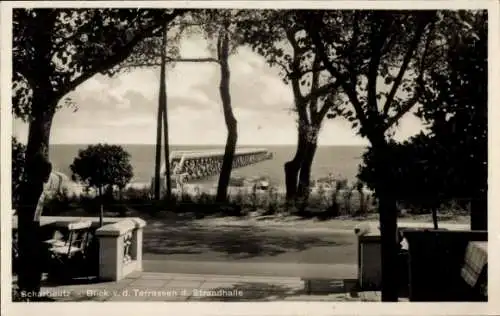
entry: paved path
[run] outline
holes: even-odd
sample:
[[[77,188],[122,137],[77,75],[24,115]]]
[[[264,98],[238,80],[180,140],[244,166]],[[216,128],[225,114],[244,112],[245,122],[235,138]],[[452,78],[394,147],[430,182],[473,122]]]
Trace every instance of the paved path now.
[[[293,277],[278,277],[196,274],[144,273],[134,273],[119,282],[105,282],[74,285],[56,286],[46,284],[41,288],[50,301],[64,302],[87,301],[208,301],[361,301],[380,301],[380,292],[356,292],[356,280],[344,279],[308,279]]]
[[[149,221],[144,233],[144,259],[149,261],[192,262],[196,268],[187,270],[191,265],[182,266],[177,264],[173,269],[162,270],[158,272],[198,273],[198,263],[212,262],[216,265],[222,265],[227,262],[243,264],[247,266],[264,264],[298,264],[302,265],[319,264],[357,264],[357,240],[352,222],[349,229],[334,227],[320,227],[329,223],[316,223],[318,227],[311,224],[306,225],[302,223],[296,227],[283,223],[275,226],[261,223],[249,224],[242,221],[231,222],[226,220],[214,219],[214,221],[205,223],[189,222],[172,223],[161,221]],[[402,222],[398,225],[405,227],[432,227],[432,223],[420,223]],[[378,232],[378,222],[358,222],[372,232]],[[466,225],[444,224],[440,227],[451,229],[463,229]]]
[[[145,272],[174,273],[209,274],[251,276],[291,277],[308,278],[337,279],[357,279],[357,264],[315,264],[293,263],[272,263],[274,262],[255,263],[217,262],[219,261],[208,262],[161,260],[143,260],[143,267]]]
[[[267,262],[321,264],[332,263],[351,264],[356,262],[356,237],[353,230],[348,233],[306,231],[289,231],[285,229],[270,227],[258,227],[250,225],[241,226],[237,225],[203,225],[191,222],[172,223],[150,220],[145,228],[144,235],[143,251],[145,260],[150,260],[206,262],[228,262],[262,263]]]

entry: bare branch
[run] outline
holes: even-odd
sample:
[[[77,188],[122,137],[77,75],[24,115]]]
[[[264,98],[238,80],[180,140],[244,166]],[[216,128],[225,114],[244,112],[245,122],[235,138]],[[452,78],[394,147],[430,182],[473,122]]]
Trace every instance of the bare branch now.
[[[311,85],[310,94],[314,92],[318,89],[319,81],[319,77],[320,73],[318,72],[313,72],[312,75],[312,80]],[[314,97],[309,99],[310,105],[310,109],[311,119],[315,116],[317,111],[318,97]],[[321,61],[318,55],[316,54],[315,54],[312,68],[318,68],[321,63]]]
[[[355,63],[352,60],[352,56],[356,55],[351,53],[355,50],[359,41],[360,31],[360,24],[361,20],[359,11],[355,11],[354,15],[353,34],[349,44],[346,57],[347,61],[346,66],[349,71],[350,77],[351,82],[357,82],[357,78],[358,74],[354,66]],[[363,64],[359,68],[363,68]]]
[[[416,84],[414,93],[411,99],[410,99],[401,107],[400,111],[387,121],[386,129],[388,129],[393,125],[416,104],[421,94],[425,88],[423,78],[424,73],[425,69],[425,62],[427,55],[429,51],[430,44],[432,40],[432,35],[434,31],[435,27],[435,22],[431,27],[420,62],[419,73],[418,77],[416,79]]]
[[[320,122],[323,120],[326,115],[335,105],[328,97],[324,102],[323,105],[317,115],[315,121],[319,123]]]
[[[62,90],[57,93],[58,97],[62,97],[71,91],[91,77],[95,74],[104,71],[108,69],[114,65],[118,64],[127,58],[137,44],[159,27],[155,25],[147,28],[137,35],[127,44],[123,47],[114,55],[103,61],[94,68],[82,74],[77,78],[71,82],[66,85],[64,90]],[[181,11],[176,11],[176,14],[172,13],[166,22],[168,22],[176,17]]]
[[[201,63],[208,62],[219,63],[219,60],[218,60],[214,58],[167,58],[166,61],[168,63]],[[157,67],[161,66],[161,61],[147,60],[149,61],[137,62],[132,64],[126,65],[123,67],[128,69],[137,68]]]
[[[338,80],[335,81],[322,86],[316,89],[309,94],[305,96],[304,95],[304,100],[307,101],[317,98],[328,93],[333,92],[341,86],[341,82]]]
[[[174,58],[172,59],[167,59],[167,62],[175,63],[182,62],[196,63],[203,62],[210,62],[219,63],[219,60],[215,58]]]
[[[383,110],[384,115],[386,116],[393,101],[396,93],[398,89],[401,84],[402,80],[410,62],[414,54],[423,35],[425,28],[427,24],[427,20],[424,21],[420,20],[419,24],[407,52],[406,53],[402,64],[398,74],[394,82],[384,105]]]
[[[309,73],[313,72],[320,72],[328,69],[324,66],[319,66],[317,67],[313,67],[304,71],[298,73],[298,76],[301,77]]]
[[[313,43],[316,48],[316,52],[318,53],[321,58],[323,63],[332,76],[336,78],[339,83],[343,88],[349,99],[355,109],[358,118],[362,126],[368,126],[367,120],[361,104],[358,98],[356,90],[355,83],[350,82],[348,77],[335,68],[329,59],[326,53],[326,48],[322,41],[321,35],[319,34],[318,30],[323,28],[324,26],[322,21],[316,25],[312,24],[315,22],[310,18],[306,18],[306,30],[310,36]]]
[[[291,73],[288,69],[288,66],[282,62],[278,61],[273,61],[273,63],[274,63],[282,68],[285,72],[288,77],[292,76],[291,75]]]
[[[377,21],[373,21],[371,29],[371,39],[370,43],[371,51],[371,56],[370,61],[368,67],[367,83],[368,101],[368,106],[373,112],[378,111],[377,90],[377,81],[382,53],[381,51],[383,46],[386,41],[388,34],[389,23],[389,19],[382,16],[378,13],[375,13],[377,17]],[[381,22],[381,24],[378,28],[378,22]]]
[[[391,48],[394,44],[397,38],[398,37],[394,34],[388,36],[389,39],[384,45],[381,50],[382,54],[382,56],[386,55],[390,50]]]
[[[416,104],[419,98],[419,94],[415,93],[412,98],[409,99],[394,116],[389,119],[385,127],[385,131],[391,127],[405,114]]]
[[[295,38],[295,34],[296,34],[294,30],[287,30],[286,33],[287,38],[291,45],[293,50],[292,54],[293,57],[291,66],[292,74],[290,78],[296,106],[299,117],[299,120],[305,123],[309,122],[307,115],[306,102],[304,102],[302,92],[301,94],[299,82],[300,78],[296,75],[299,70],[300,72],[300,59],[298,54],[299,48]]]

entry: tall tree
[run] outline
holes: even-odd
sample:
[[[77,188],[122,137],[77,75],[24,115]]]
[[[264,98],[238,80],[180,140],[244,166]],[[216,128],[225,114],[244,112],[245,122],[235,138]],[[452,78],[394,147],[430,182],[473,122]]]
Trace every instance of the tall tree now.
[[[392,126],[415,105],[422,92],[424,76],[430,65],[431,52],[437,49],[433,40],[436,12],[424,11],[415,12],[389,11],[304,11],[299,13],[313,43],[315,52],[321,57],[322,64],[339,82],[348,99],[347,105],[353,106],[354,110],[340,111],[343,116],[353,123],[353,128],[370,141],[374,154],[375,190],[379,203],[380,225],[382,249],[382,301],[398,301],[397,278],[394,273],[397,268],[397,211],[393,183],[387,176],[390,172],[391,158],[388,142]],[[380,88],[386,82],[386,91]],[[405,92],[398,95],[400,87]]]
[[[220,70],[220,78],[219,89],[227,132],[227,136],[223,160],[219,177],[217,189],[216,202],[226,202],[233,161],[237,143],[238,136],[237,131],[237,121],[232,109],[230,89],[230,74],[229,59],[231,55],[235,53],[243,41],[241,26],[250,23],[256,23],[259,16],[259,11],[252,10],[218,9],[216,10],[201,10],[191,13],[192,22],[186,24],[186,29],[190,29],[193,32],[200,32],[209,42],[209,48],[214,54]]]
[[[454,23],[446,26],[453,29],[439,28],[450,44],[445,53],[445,59],[441,66],[431,69],[420,101],[421,105],[416,114],[425,123],[427,130],[402,143],[391,142],[391,156],[396,157],[391,165],[392,173],[387,177],[395,181],[395,194],[398,199],[420,208],[434,210],[443,203],[455,201],[464,206],[466,201],[471,201],[471,229],[487,230],[487,109],[487,23],[487,11],[462,11],[454,18],[462,20],[461,26]],[[375,181],[373,167],[373,152],[371,148],[364,154],[364,164],[360,169],[359,177],[373,189]]]
[[[218,186],[216,202],[224,202],[227,198],[227,192],[237,140],[237,121],[232,110],[230,90],[230,77],[229,58],[231,54],[235,52],[241,40],[236,31],[236,21],[247,19],[250,11],[217,9],[219,10],[197,10],[185,15],[176,25],[177,32],[174,38],[176,44],[182,36],[189,36],[193,34],[201,34],[209,43],[208,45],[213,57],[183,58],[176,51],[166,59],[171,65],[181,62],[188,62],[217,63],[220,71],[220,78],[219,89],[226,126],[228,133]],[[161,66],[161,62],[154,58],[158,56],[158,50],[161,44],[157,42],[149,40],[143,44],[145,49],[138,50],[136,54],[132,54],[130,59],[125,63],[124,68]],[[161,137],[161,131],[157,130],[157,147]],[[159,108],[158,116],[163,115]]]
[[[201,32],[209,42],[209,46],[215,53],[217,61],[219,65],[220,75],[219,89],[227,132],[227,136],[222,164],[217,187],[216,202],[220,203],[227,201],[227,194],[238,137],[237,128],[237,121],[232,109],[230,89],[230,75],[229,58],[231,54],[235,52],[239,45],[240,41],[236,20],[247,18],[249,12],[237,10],[225,9],[220,9],[216,10],[200,10],[193,18],[199,23]]]
[[[442,67],[432,70],[421,100],[422,107],[418,114],[430,127],[431,136],[440,149],[440,157],[435,158],[433,162],[447,172],[447,182],[440,190],[450,198],[463,198],[467,197],[471,199],[471,230],[487,230],[488,223],[487,216],[487,205],[488,173],[487,169],[488,151],[488,108],[487,104],[488,70],[487,52],[488,48],[488,18],[487,11],[458,11],[448,17],[456,22],[443,25],[449,29],[442,35],[449,44]]]
[[[38,223],[34,221],[35,209],[43,187],[43,176],[39,174],[35,157],[42,156],[47,158],[52,121],[62,99],[79,85],[96,74],[106,72],[124,60],[131,52],[134,46],[144,38],[155,34],[166,24],[185,10],[108,9],[14,9],[13,17],[13,111],[16,116],[22,118],[29,123],[28,139],[26,153],[26,180],[20,187],[20,208],[18,212],[20,263],[19,286],[21,290],[39,292],[41,272],[32,262],[38,262],[37,250],[40,246],[37,239]]]
[[[284,82],[291,85],[294,98],[294,109],[297,113],[298,138],[296,151],[294,157],[284,164],[287,201],[293,201],[297,199],[306,201],[308,196],[310,184],[311,168],[317,147],[317,140],[324,118],[335,104],[336,96],[339,92],[339,83],[322,67],[319,55],[314,53],[310,40],[304,30],[304,26],[298,23],[294,11],[282,10],[266,10],[259,13],[261,18],[268,22],[251,25],[245,25],[242,29],[246,43],[265,58],[271,66],[279,68]]]
[[[397,157],[391,166],[393,171],[389,177],[396,183],[394,192],[398,199],[414,206],[434,211],[443,203],[451,201],[471,201],[471,229],[487,230],[487,91],[483,88],[487,87],[487,11],[459,11],[452,14],[447,12],[448,18],[457,21],[453,23],[445,23],[440,26],[440,36],[448,42],[441,65],[430,69],[424,90],[419,101],[421,105],[416,114],[422,119],[427,128],[427,133],[422,133],[402,143],[391,143],[392,157]],[[359,177],[373,188],[375,182],[374,171],[373,151],[371,147],[364,155],[364,164],[360,169]]]
[[[162,44],[161,66],[160,87],[159,105],[163,110],[162,116],[163,120],[164,138],[165,171],[166,175],[166,200],[170,203],[172,199],[172,191],[171,170],[169,152],[169,133],[168,122],[167,89],[166,67],[167,59],[168,40],[167,36],[168,26],[166,26],[163,33]]]

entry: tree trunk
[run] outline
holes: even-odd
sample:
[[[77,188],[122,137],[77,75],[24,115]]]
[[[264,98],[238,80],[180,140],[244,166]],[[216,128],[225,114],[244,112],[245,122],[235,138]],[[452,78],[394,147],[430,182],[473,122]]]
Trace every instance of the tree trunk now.
[[[432,215],[432,217],[434,228],[435,229],[437,230],[438,228],[438,224],[437,211],[437,207],[432,207],[431,211]]]
[[[363,191],[363,187],[362,187],[358,189],[359,199],[359,215],[364,215],[366,212],[366,207],[364,193]]]
[[[166,61],[167,39],[167,29],[166,26],[163,35],[163,39],[162,56],[161,67],[160,88],[159,103],[162,108],[164,128],[164,142],[165,166],[166,188],[166,196],[167,204],[171,202],[172,191],[171,184],[171,178],[169,152],[168,120],[167,109],[166,72]]]
[[[100,204],[99,202],[99,227],[102,227],[103,225],[104,201],[103,189],[102,186],[99,186],[98,191]]]
[[[487,198],[487,194],[479,194],[474,198],[472,199],[470,208],[471,212],[471,230],[488,230],[488,213],[487,211],[488,207]]]
[[[293,201],[297,194],[298,180],[300,168],[304,155],[305,157],[306,147],[307,147],[305,134],[299,126],[298,138],[298,142],[296,152],[294,158],[284,164],[285,179],[286,189],[286,197],[287,201]]]
[[[309,195],[310,186],[311,170],[312,165],[317,148],[317,143],[318,129],[315,127],[313,127],[314,130],[310,133],[313,135],[308,135],[304,156],[300,166],[299,181],[297,189],[297,197],[301,199],[305,202],[307,202]]]
[[[398,253],[397,230],[397,215],[396,200],[389,195],[382,193],[379,199],[380,227],[381,231],[382,261],[381,259],[382,269],[382,301],[387,302],[398,302],[398,274],[394,272],[399,270],[398,263]]]
[[[484,145],[479,145],[477,152],[480,152],[475,155],[478,160],[471,163],[475,170],[474,172],[475,176],[472,180],[473,183],[470,184],[473,189],[473,194],[471,202],[470,201],[471,230],[488,230],[488,166],[487,168],[488,157],[487,140]]]
[[[41,244],[38,234],[40,227],[39,222],[34,220],[34,216],[37,204],[43,190],[44,180],[44,176],[33,165],[37,155],[41,155],[48,159],[49,155],[49,149],[50,131],[54,115],[54,111],[39,112],[35,110],[51,108],[51,104],[47,104],[48,97],[41,97],[33,99],[32,107],[35,113],[33,119],[29,125],[29,130],[27,147],[25,157],[26,165],[25,172],[26,180],[22,182],[20,190],[20,200],[18,212],[18,236],[19,258],[20,269],[18,275],[18,283],[20,291],[26,291],[32,293],[39,293],[42,272],[41,269]]]
[[[399,270],[398,265],[398,255],[397,220],[397,209],[396,200],[392,193],[392,180],[387,177],[390,173],[390,156],[388,150],[387,142],[386,142],[383,134],[371,141],[375,153],[376,169],[376,186],[375,191],[378,198],[380,228],[381,234],[382,293],[382,301],[387,302],[398,302],[398,273],[394,272]]]
[[[308,204],[309,197],[310,193],[310,186],[311,168],[315,152],[317,147],[316,143],[312,143],[308,142],[305,150],[305,154],[302,161],[300,166],[298,187],[297,188],[296,200],[299,207],[299,213],[304,213]]]
[[[234,116],[232,109],[230,91],[230,72],[228,60],[229,56],[229,40],[227,35],[223,30],[220,35],[220,42],[218,46],[218,51],[221,76],[219,89],[221,97],[225,121],[226,126],[228,133],[222,165],[218,183],[216,202],[221,203],[227,201],[227,194],[232,168],[233,161],[237,142],[237,122]]]
[[[157,132],[156,136],[155,163],[154,186],[154,200],[160,200],[160,180],[161,158],[161,146],[162,116],[162,107],[159,101],[158,107],[157,118]]]

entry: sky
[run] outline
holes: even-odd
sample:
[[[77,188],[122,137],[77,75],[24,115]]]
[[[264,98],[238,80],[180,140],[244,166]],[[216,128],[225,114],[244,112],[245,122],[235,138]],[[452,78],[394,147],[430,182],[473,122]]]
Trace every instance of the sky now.
[[[110,78],[101,75],[97,75],[89,79],[68,95],[77,104],[77,112],[70,108],[63,108],[57,112],[52,126],[50,144],[90,144],[97,143],[130,144],[154,144],[156,137],[156,118],[158,102],[159,80],[159,68],[146,68],[120,74]],[[243,145],[271,145],[275,144],[294,145],[297,139],[296,116],[291,110],[293,106],[293,97],[291,87],[283,83],[276,69],[269,67],[263,58],[246,47],[242,47],[230,57],[231,83],[230,89],[234,114],[238,122],[238,144]],[[172,69],[168,70],[167,79],[169,134],[171,144],[201,145],[224,144],[227,136],[218,88],[220,75],[217,65],[208,63],[179,63]],[[320,145],[368,145],[367,140],[356,135],[347,120],[341,119],[325,120],[318,141]],[[206,41],[194,35],[181,41],[180,53],[183,58],[209,56]],[[419,132],[422,128],[420,121],[411,114],[405,114],[397,129],[395,139],[403,140]],[[16,119],[13,123],[13,133],[21,142],[26,142],[28,125]]]

